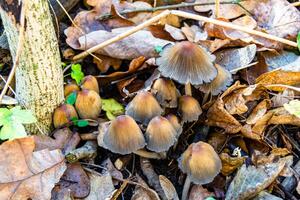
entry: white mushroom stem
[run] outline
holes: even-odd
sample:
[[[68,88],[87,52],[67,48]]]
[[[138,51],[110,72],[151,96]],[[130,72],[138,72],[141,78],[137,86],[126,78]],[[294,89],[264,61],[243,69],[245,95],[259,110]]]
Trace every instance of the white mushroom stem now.
[[[187,175],[185,181],[182,193],[182,197],[181,200],[186,200],[188,199],[188,195],[191,183],[191,181],[189,177],[189,175]]]
[[[185,94],[189,96],[192,96],[192,90],[191,85],[192,84],[189,83],[185,84]]]
[[[159,153],[151,152],[141,149],[139,150],[138,150],[134,152],[135,154],[145,158],[154,159],[162,159],[166,158],[166,155],[163,153]]]

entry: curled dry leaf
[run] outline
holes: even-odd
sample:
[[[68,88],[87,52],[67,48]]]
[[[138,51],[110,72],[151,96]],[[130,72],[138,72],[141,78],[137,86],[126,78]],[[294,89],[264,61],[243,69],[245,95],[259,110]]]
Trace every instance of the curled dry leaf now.
[[[108,68],[113,67],[114,70],[118,70],[120,68],[122,60],[114,58],[108,56],[98,55],[96,53],[97,58],[99,58],[100,59],[93,58],[93,62],[97,65],[97,67],[100,71],[101,73],[105,73],[110,69]]]
[[[90,180],[91,187],[89,195],[83,200],[103,200],[108,198],[111,196],[115,189],[112,181],[112,177],[108,174],[106,174],[102,176],[97,175],[92,173],[88,173],[88,176]]]
[[[176,40],[185,40],[186,38],[185,36],[180,29],[167,24],[165,26],[165,30]]]
[[[267,85],[276,84],[280,84],[294,86],[299,84],[300,82],[300,72],[287,71],[281,70],[276,70],[274,71],[273,71],[266,73],[263,74],[256,79],[256,83],[259,84],[265,85],[268,89],[275,91],[281,91],[281,92],[287,88],[284,87],[273,86],[269,86]]]
[[[155,50],[155,46],[164,46],[171,42],[156,38],[152,35],[150,31],[142,30],[129,36],[124,39],[98,50],[96,53],[103,55],[109,56],[114,58],[131,60],[140,56],[143,56],[147,58],[159,56],[158,55]],[[94,31],[78,38],[79,47],[72,47],[77,49],[84,50],[88,49],[109,39],[132,28],[133,27],[127,27],[125,28],[120,28],[112,29],[111,32],[103,30]]]
[[[255,200],[283,200],[283,199],[269,193],[265,191],[261,191],[255,198],[252,199]]]
[[[228,154],[226,153],[222,153],[219,155],[222,162],[222,166],[221,173],[225,176],[227,176],[231,174],[232,173],[243,164],[246,159],[245,157],[232,157]]]
[[[1,178],[0,183],[0,199],[22,199],[43,200],[47,200],[51,198],[51,190],[63,174],[66,168],[64,161],[64,157],[59,149],[50,151],[46,149],[34,152],[35,145],[33,137],[26,137],[28,138],[17,139],[3,143],[0,147],[0,154],[5,156],[0,156],[0,174]]]
[[[175,188],[169,179],[162,175],[159,175],[159,181],[162,188],[167,199],[168,200],[179,200],[179,198]]]
[[[200,40],[202,41],[207,39],[208,35],[206,31],[202,30],[199,26],[195,25],[189,26],[188,24],[184,23],[184,25],[181,29],[181,30],[189,41],[192,42],[199,42]]]
[[[283,158],[281,158],[276,162],[271,163],[267,163],[264,165],[260,165],[256,167],[254,166],[248,166],[248,167],[244,164],[239,170],[230,185],[226,194],[226,200],[232,200],[230,199],[241,200],[250,199],[254,197],[261,191],[268,187],[277,177],[283,169],[287,161]]]
[[[131,200],[160,200],[159,196],[158,195],[155,191],[148,187],[145,181],[138,175],[136,175],[138,180],[138,183],[141,185],[137,185],[135,188],[134,193],[131,198]]]
[[[213,196],[213,193],[210,192],[201,185],[193,185],[190,191],[188,200],[203,200],[207,199],[207,197]]]
[[[222,50],[216,53],[215,52],[216,59],[216,63],[226,68],[227,70],[232,71],[233,71],[238,68],[246,66],[252,62],[256,54],[257,49],[255,44],[252,44],[245,47],[236,49],[230,49]]]
[[[271,100],[267,99],[265,99],[259,103],[253,110],[252,112],[248,117],[246,121],[247,124],[254,124],[264,116],[267,111],[271,106]]]
[[[271,124],[282,124],[291,125],[300,126],[300,118],[296,116],[291,114],[282,107],[280,108],[274,109],[268,112],[274,113],[268,122],[269,126]]]

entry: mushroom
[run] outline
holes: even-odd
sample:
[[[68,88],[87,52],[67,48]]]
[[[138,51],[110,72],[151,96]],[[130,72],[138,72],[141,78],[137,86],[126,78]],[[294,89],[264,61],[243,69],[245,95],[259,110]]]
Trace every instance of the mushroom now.
[[[115,153],[124,154],[122,155],[132,153],[144,147],[146,143],[143,134],[141,130],[137,124],[134,119],[129,116],[125,115],[121,115],[112,120],[111,122],[103,137],[103,141],[106,147],[111,151]]]
[[[154,83],[151,90],[153,94],[161,105],[165,107],[173,108],[177,107],[177,99],[180,95],[173,81],[169,79],[163,78],[158,78]]]
[[[194,98],[192,96],[184,95],[179,98],[179,103],[178,110],[181,116],[183,122],[190,122],[198,120],[199,116],[202,114],[202,110],[198,101]]]
[[[67,124],[71,122],[72,118],[78,118],[78,116],[75,109],[72,105],[68,104],[64,104],[58,107],[54,110],[53,119],[53,123],[55,128],[59,128],[62,127]]]
[[[166,151],[176,142],[177,138],[176,139],[177,133],[175,129],[171,123],[165,118],[161,116],[156,116],[150,121],[146,130],[145,135],[147,143],[147,149],[148,149],[155,152],[162,152]]]
[[[146,91],[142,91],[138,93],[126,107],[126,114],[134,118],[135,120],[144,124],[147,124],[152,118],[156,116],[160,116],[163,111],[159,104],[152,94]]]
[[[175,129],[177,133],[177,138],[179,137],[182,132],[183,128],[182,129],[182,125],[179,120],[179,119],[176,115],[172,114],[168,114],[166,117],[166,119],[168,119],[171,124],[172,124]]]
[[[213,63],[215,57],[205,50],[205,49],[198,45],[188,41],[182,41],[184,42],[179,42],[174,45],[168,44],[170,45],[165,46],[161,53],[161,57],[157,58],[156,62],[159,67],[158,68],[162,75],[177,81],[182,84],[186,84],[186,95],[191,95],[191,85],[197,85],[211,82],[217,75],[217,70]]]
[[[206,93],[210,93],[215,96],[216,95],[217,95],[221,92],[226,90],[227,88],[232,82],[233,81],[231,73],[220,65],[216,64],[215,66],[216,66],[218,73],[215,79],[210,83],[203,84],[198,86],[198,89],[203,92]]]
[[[187,174],[182,195],[182,200],[186,200],[191,182],[198,184],[206,184],[212,182],[214,178],[218,175],[222,167],[221,161],[218,155],[210,144],[201,141],[196,143],[192,143],[187,149],[181,156],[178,161],[179,161],[179,167],[182,171],[182,172]]]
[[[97,119],[101,111],[101,99],[98,93],[92,90],[83,89],[82,91],[78,92],[75,104],[75,107],[80,117],[86,119]]]
[[[80,90],[79,86],[75,83],[71,83],[73,82],[66,84],[64,87],[64,96],[66,97],[70,94],[75,91],[79,91]]]
[[[91,75],[87,75],[89,76],[85,76],[82,81],[81,86],[82,89],[85,89],[92,90],[98,93],[99,95],[99,87],[97,79],[93,76]]]

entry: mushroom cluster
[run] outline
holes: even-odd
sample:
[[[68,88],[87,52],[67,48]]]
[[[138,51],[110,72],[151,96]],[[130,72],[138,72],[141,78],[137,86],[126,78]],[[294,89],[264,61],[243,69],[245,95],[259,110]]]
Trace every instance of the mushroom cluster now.
[[[55,109],[53,117],[54,128],[60,128],[68,125],[72,123],[72,119],[78,119],[78,116],[83,119],[97,119],[101,111],[101,98],[99,94],[99,87],[97,79],[93,76],[89,75],[84,77],[79,86],[73,82],[66,84],[64,88],[64,94],[66,98],[70,95],[74,95],[76,97],[75,106],[65,103]]]

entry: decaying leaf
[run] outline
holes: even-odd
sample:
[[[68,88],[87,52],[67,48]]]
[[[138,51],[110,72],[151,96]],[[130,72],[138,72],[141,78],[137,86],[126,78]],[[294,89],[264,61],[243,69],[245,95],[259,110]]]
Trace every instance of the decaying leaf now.
[[[140,185],[142,186],[137,185],[135,189],[134,193],[131,198],[131,200],[160,200],[159,196],[158,195],[155,191],[148,187],[144,180],[138,175],[137,174],[138,183],[142,184]]]
[[[97,66],[97,68],[101,71],[99,72],[106,73],[109,69],[111,66],[114,70],[118,70],[120,68],[121,64],[121,60],[119,59],[113,58],[106,56],[100,55],[96,55],[98,59],[94,58],[93,61]],[[102,60],[99,60],[100,59]]]
[[[269,124],[282,124],[291,125],[300,126],[300,118],[296,117],[296,116],[289,113],[282,107],[280,108],[274,109],[268,112],[272,112],[273,114],[271,118],[268,123]]]
[[[244,157],[232,157],[228,154],[226,153],[222,153],[219,155],[222,162],[222,168],[221,173],[225,176],[227,176],[231,174],[232,173],[243,164],[246,158]]]
[[[246,121],[247,124],[254,124],[264,116],[267,111],[271,106],[271,101],[269,99],[265,99],[259,103],[252,111],[252,112],[248,117]]]
[[[283,200],[283,199],[273,195],[265,191],[261,191],[255,198],[252,199],[255,200]]]
[[[202,30],[199,26],[195,25],[190,26],[185,23],[184,22],[184,26],[181,29],[181,30],[189,41],[192,42],[199,42],[201,40],[206,40],[208,36],[206,31]]]
[[[244,164],[239,170],[230,185],[226,194],[226,200],[232,200],[230,199],[241,200],[250,199],[255,196],[261,191],[267,187],[276,179],[279,174],[283,169],[286,163],[286,161],[283,157],[276,162],[270,163],[266,163],[265,165],[261,165],[257,167],[253,166],[248,166],[248,167]]]
[[[180,29],[167,24],[165,26],[165,30],[176,40],[183,40],[187,38],[185,36]]]
[[[164,192],[166,197],[167,197],[167,200],[179,200],[179,198],[175,188],[169,179],[162,175],[159,175],[159,181],[162,188]]]
[[[108,174],[106,174],[102,176],[97,175],[92,173],[88,173],[89,179],[90,179],[91,187],[89,195],[83,200],[103,200],[110,197],[114,191],[115,189],[112,181],[112,177]]]
[[[0,156],[0,199],[21,199],[44,200],[50,199],[51,195],[51,190],[63,174],[66,168],[64,161],[64,157],[59,149],[50,151],[46,149],[34,152],[35,145],[33,137],[26,137],[28,138],[17,139],[3,143],[0,147],[0,154],[5,156]]]
[[[189,195],[189,199],[187,200],[205,200],[209,198],[207,197],[213,196],[213,193],[210,192],[201,185],[193,185],[191,189]]]
[[[299,119],[300,117],[300,101],[298,100],[293,100],[288,103],[284,104],[284,106],[285,110],[286,110],[291,114],[297,116]]]

